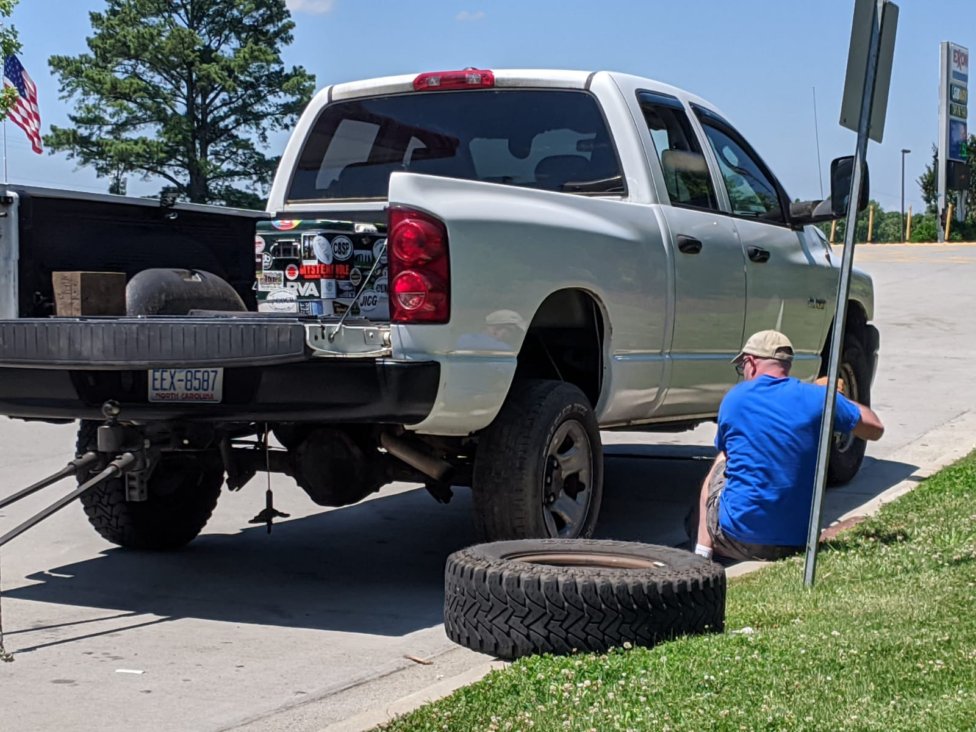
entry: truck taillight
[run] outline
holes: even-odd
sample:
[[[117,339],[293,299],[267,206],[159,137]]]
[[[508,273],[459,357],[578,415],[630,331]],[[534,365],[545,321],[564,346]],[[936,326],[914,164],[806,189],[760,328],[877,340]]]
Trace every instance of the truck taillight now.
[[[489,88],[494,87],[495,81],[493,72],[488,70],[468,68],[464,70],[432,72],[423,73],[414,78],[413,86],[415,91],[451,90],[469,88]]]
[[[450,315],[450,277],[447,230],[443,222],[428,214],[405,208],[391,208],[389,212],[388,257],[390,272],[389,297],[392,322],[405,324],[414,323],[447,323]]]

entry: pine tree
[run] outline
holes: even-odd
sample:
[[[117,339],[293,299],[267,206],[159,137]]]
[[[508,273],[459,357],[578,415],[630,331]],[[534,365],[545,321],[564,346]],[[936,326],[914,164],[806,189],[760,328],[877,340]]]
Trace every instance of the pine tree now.
[[[301,67],[285,68],[279,51],[292,42],[293,23],[283,0],[107,0],[106,10],[89,14],[93,33],[87,40],[89,52],[75,57],[53,55],[48,63],[59,79],[62,98],[75,101],[75,111],[69,115],[73,127],[52,127],[44,142],[53,151],[62,151],[111,181],[111,190],[124,191],[126,175],[137,174],[146,180],[157,178],[182,201],[260,207],[277,162],[266,155],[269,134],[291,126],[313,92],[314,78]]]

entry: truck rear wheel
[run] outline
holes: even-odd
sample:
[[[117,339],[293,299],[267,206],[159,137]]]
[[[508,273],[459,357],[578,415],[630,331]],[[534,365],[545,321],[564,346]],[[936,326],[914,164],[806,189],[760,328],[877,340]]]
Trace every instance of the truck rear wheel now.
[[[148,480],[148,500],[136,502],[126,501],[125,478],[106,480],[81,496],[81,501],[88,520],[98,533],[109,542],[131,549],[164,551],[179,549],[194,539],[207,523],[216,505],[223,481],[223,464],[217,451],[164,454]],[[96,422],[84,421],[80,425],[77,446],[79,455],[91,448],[95,442]],[[80,483],[89,476],[79,476]]]
[[[474,465],[473,490],[476,531],[486,541],[532,538],[574,538],[591,536],[596,524],[603,490],[603,457],[599,429],[590,403],[578,387],[563,382],[547,380],[524,380],[516,383],[495,420],[480,436]]]

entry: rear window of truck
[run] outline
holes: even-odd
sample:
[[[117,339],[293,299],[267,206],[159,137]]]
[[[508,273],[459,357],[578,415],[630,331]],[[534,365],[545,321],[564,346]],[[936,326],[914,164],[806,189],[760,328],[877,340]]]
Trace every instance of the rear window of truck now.
[[[564,90],[495,90],[426,92],[334,102],[323,110],[305,143],[289,189],[288,201],[387,198],[390,173],[404,171],[547,190],[589,194],[620,194],[625,192],[620,166],[606,122],[594,97],[587,92]]]

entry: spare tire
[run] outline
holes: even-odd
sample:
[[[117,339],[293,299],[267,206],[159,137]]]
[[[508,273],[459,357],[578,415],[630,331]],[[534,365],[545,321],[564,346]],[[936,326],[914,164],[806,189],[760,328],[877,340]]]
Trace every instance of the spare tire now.
[[[200,270],[154,268],[141,271],[131,278],[126,286],[126,307],[128,315],[187,315],[193,310],[246,311],[246,307],[240,296],[229,283],[214,274]]]
[[[567,654],[576,651],[604,652],[627,643],[648,647],[680,635],[722,631],[724,627],[726,580],[722,566],[684,550],[642,543],[596,540],[536,539],[497,542],[472,546],[449,555],[446,567],[444,625],[449,638],[462,646],[508,660],[539,653]]]

